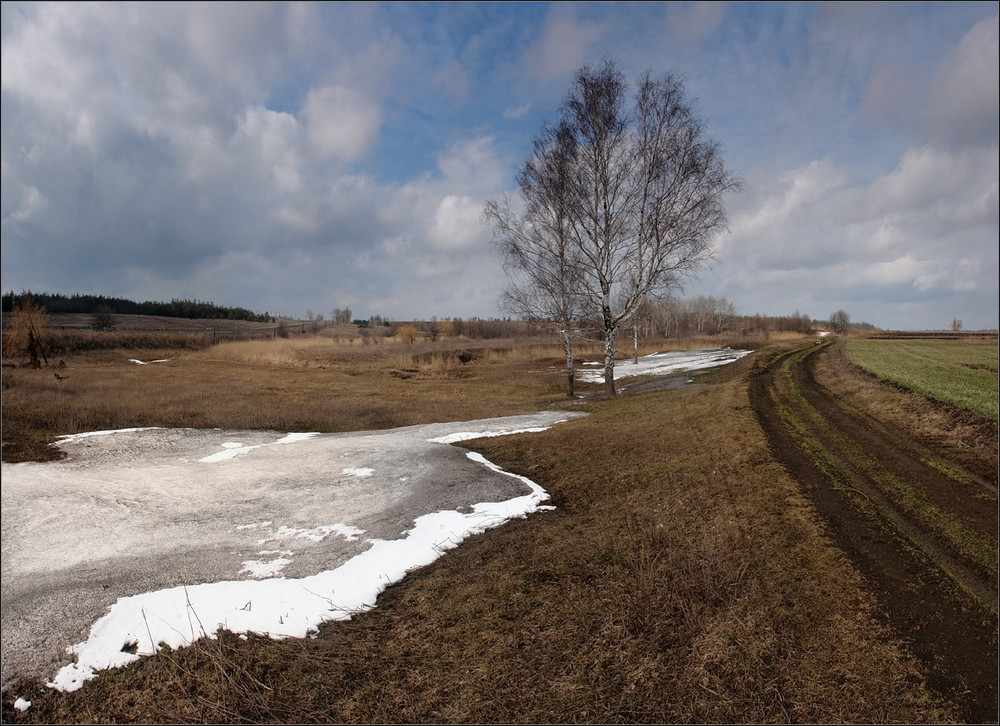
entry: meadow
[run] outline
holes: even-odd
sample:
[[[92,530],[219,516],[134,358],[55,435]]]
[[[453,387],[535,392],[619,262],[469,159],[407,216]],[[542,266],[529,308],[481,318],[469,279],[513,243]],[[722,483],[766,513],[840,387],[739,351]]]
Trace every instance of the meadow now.
[[[847,342],[845,353],[848,359],[881,379],[945,402],[998,419],[998,351],[996,341],[983,342],[930,340],[868,340],[860,339]]]
[[[283,340],[230,342],[194,350],[135,348],[68,354],[58,380],[51,369],[3,369],[3,461],[52,458],[54,437],[80,431],[141,426],[182,426],[314,431],[347,431],[503,415],[569,406],[592,415],[540,433],[462,442],[507,470],[527,476],[551,492],[554,511],[519,520],[474,538],[383,593],[376,609],[345,623],[331,623],[307,640],[222,637],[153,656],[123,670],[106,673],[75,693],[54,693],[40,684],[8,684],[3,697],[4,722],[884,722],[948,722],[961,719],[956,707],[928,689],[918,663],[886,625],[860,574],[831,540],[801,487],[774,458],[748,400],[747,381],[763,357],[804,339],[757,341],[758,353],[697,378],[706,385],[607,400],[597,384],[580,384],[576,401],[564,398],[561,348],[546,340],[474,341],[456,338],[408,344],[387,340],[377,344],[320,335]],[[718,347],[737,340],[687,340],[683,347]],[[659,340],[643,343],[642,355],[679,346]],[[15,694],[34,702],[23,714],[9,707]],[[600,360],[597,344],[579,351],[581,359]]]

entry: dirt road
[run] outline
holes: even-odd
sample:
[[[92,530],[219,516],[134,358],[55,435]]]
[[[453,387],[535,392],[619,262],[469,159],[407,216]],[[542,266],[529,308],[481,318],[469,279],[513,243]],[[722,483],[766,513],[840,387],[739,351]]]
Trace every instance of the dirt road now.
[[[751,402],[777,456],[801,484],[828,525],[830,536],[863,573],[889,624],[924,662],[929,685],[958,704],[963,717],[970,722],[996,722],[998,717],[997,684],[997,473],[971,467],[957,452],[948,453],[847,403],[824,374],[834,366],[841,375],[864,375],[844,362],[836,343],[823,340],[776,355],[760,367],[750,387]]]

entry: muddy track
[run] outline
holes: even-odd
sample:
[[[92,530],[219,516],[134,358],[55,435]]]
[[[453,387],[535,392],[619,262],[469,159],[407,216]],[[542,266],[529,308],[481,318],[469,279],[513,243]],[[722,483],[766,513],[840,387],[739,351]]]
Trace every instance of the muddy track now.
[[[749,390],[752,405],[776,455],[803,488],[827,524],[830,536],[855,564],[878,600],[886,621],[924,665],[929,686],[958,705],[960,717],[970,722],[998,722],[997,679],[997,483],[967,470],[940,451],[932,451],[905,433],[847,405],[815,376],[816,359],[832,354],[830,342],[819,342],[777,354],[754,373]]]

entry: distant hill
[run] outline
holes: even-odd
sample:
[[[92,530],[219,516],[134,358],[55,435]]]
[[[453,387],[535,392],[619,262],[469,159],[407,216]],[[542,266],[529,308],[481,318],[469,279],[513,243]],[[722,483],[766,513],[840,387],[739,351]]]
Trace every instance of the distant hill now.
[[[18,294],[11,292],[3,294],[0,309],[5,313],[9,313],[24,300],[29,298],[51,315],[62,314],[92,314],[137,315],[192,319],[258,322],[273,322],[275,318],[267,313],[257,313],[243,308],[219,306],[210,302],[175,299],[168,302],[136,302],[131,300],[100,295],[67,295],[24,291]]]

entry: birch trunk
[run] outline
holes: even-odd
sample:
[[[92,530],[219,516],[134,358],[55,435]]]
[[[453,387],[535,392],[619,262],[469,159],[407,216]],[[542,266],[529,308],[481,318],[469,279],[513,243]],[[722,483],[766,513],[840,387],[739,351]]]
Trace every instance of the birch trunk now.
[[[605,330],[605,379],[606,391],[609,396],[614,397],[617,395],[614,378],[615,357],[614,348],[614,341],[615,331],[612,327]]]
[[[567,398],[574,398],[575,373],[574,360],[572,351],[571,336],[570,332],[567,328],[564,332],[564,345],[567,363]]]

